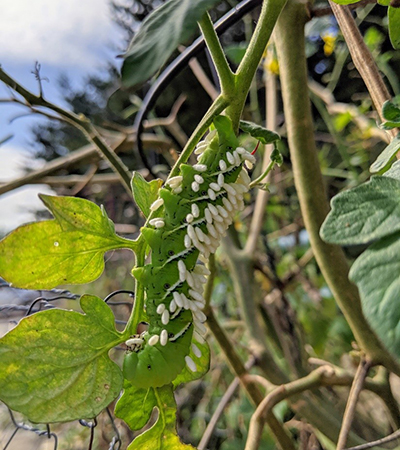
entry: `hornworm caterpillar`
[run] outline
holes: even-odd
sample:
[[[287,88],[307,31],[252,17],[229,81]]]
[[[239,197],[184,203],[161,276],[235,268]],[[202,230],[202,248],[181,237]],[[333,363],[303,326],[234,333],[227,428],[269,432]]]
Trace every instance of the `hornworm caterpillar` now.
[[[219,116],[214,119],[216,131],[209,134],[206,139],[198,144],[194,153],[198,155],[198,163],[192,166],[182,163],[179,175],[169,179],[159,192],[159,196],[151,206],[154,217],[141,231],[151,250],[151,263],[133,270],[134,276],[144,285],[146,312],[150,322],[148,330],[140,335],[136,335],[127,341],[128,351],[125,357],[123,370],[125,378],[131,381],[134,386],[142,388],[159,387],[174,380],[186,364],[191,371],[197,371],[196,364],[189,355],[190,348],[197,357],[201,355],[199,348],[191,341],[203,342],[203,336],[206,330],[204,324],[206,317],[202,311],[205,303],[203,296],[203,285],[209,272],[205,265],[210,254],[215,252],[236,212],[243,209],[243,194],[247,192],[250,180],[243,163],[247,165],[254,163],[254,157],[243,148],[239,147],[231,122],[227,117]]]

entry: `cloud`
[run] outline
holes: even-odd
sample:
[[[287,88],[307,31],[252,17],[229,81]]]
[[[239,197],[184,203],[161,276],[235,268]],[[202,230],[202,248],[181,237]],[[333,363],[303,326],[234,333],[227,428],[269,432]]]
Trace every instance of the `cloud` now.
[[[3,5],[1,9],[0,20],[0,62],[9,61],[22,63],[36,61],[46,64],[56,65],[62,67],[81,66],[88,67],[98,62],[99,53],[104,53],[106,45],[115,40],[115,26],[111,21],[109,4],[108,0],[14,0]]]
[[[0,232],[9,231],[24,223],[35,221],[34,210],[44,209],[42,202],[38,197],[38,193],[52,194],[53,192],[46,185],[35,185],[33,186],[26,186],[6,194],[0,196]],[[0,182],[10,180],[22,174],[22,167],[24,163],[29,157],[29,165],[33,168],[32,163],[35,167],[43,162],[32,161],[32,159],[18,148],[10,145],[5,145],[0,148],[0,161],[2,162],[0,166]]]

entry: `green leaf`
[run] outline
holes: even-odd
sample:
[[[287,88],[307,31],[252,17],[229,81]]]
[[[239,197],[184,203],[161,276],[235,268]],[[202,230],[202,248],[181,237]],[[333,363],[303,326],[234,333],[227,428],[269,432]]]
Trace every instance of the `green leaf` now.
[[[271,161],[278,165],[280,167],[283,163],[283,157],[277,147],[275,147],[271,153]]]
[[[369,171],[372,173],[376,173],[388,167],[396,156],[397,153],[400,149],[400,136],[396,136],[386,148],[382,152],[371,166]]]
[[[393,178],[400,181],[400,161],[396,161],[387,172],[384,173],[383,176]]]
[[[117,403],[115,409],[115,415],[126,423],[130,428],[133,431],[139,430],[145,426],[150,419],[153,409],[157,404],[153,389],[142,389],[134,387],[129,381],[124,380],[124,391]]]
[[[57,197],[41,195],[41,199],[53,214],[56,220],[52,220],[29,224],[19,227],[0,242],[0,275],[14,286],[29,289],[40,289],[53,288],[61,284],[78,284],[91,282],[100,276],[104,269],[104,253],[110,250],[121,248],[135,249],[137,244],[133,241],[125,239],[116,235],[113,224],[107,216],[104,210],[88,200],[71,197]]]
[[[378,336],[389,351],[396,357],[400,357],[400,304],[399,300],[400,284],[400,231],[392,235],[384,238],[367,249],[356,261],[353,265],[350,272],[350,279],[357,284],[359,289],[364,313],[367,319]]]
[[[400,123],[400,110],[393,102],[389,101],[385,101],[382,107],[382,114],[385,119],[391,122],[393,122]]]
[[[246,121],[240,121],[239,127],[243,132],[248,133],[253,137],[259,141],[264,144],[269,144],[274,142],[280,139],[280,136],[276,133],[258,125],[254,123]]]
[[[192,450],[195,448],[190,445],[183,444],[180,440],[176,432],[176,405],[171,384],[158,388],[154,388],[153,391],[157,401],[157,407],[159,414],[157,421],[149,430],[139,436],[129,445],[127,450]]]
[[[158,192],[161,187],[163,182],[161,179],[157,179],[147,182],[142,175],[138,172],[134,172],[132,180],[132,188],[134,199],[136,203],[146,218],[150,215],[150,205],[156,200],[158,196]]]
[[[70,421],[83,418],[93,418],[116,398],[122,387],[122,374],[120,369],[108,356],[108,350],[124,341],[125,337],[115,329],[113,313],[107,304],[97,297],[86,295],[81,298],[81,306],[85,314],[57,309],[46,310],[24,318],[16,327],[0,339],[0,399],[12,409],[23,413],[33,422],[45,423]]]
[[[332,209],[322,226],[320,233],[323,240],[330,243],[345,245],[353,245],[364,244],[389,235],[400,230],[400,182],[395,178],[375,176],[370,181],[350,190],[340,193],[332,199]]]
[[[227,57],[235,64],[240,64],[241,60],[242,60],[247,48],[247,43],[241,43],[237,44],[233,44],[228,46],[226,46],[225,51]]]
[[[200,343],[193,338],[193,342],[201,352],[201,356],[198,357],[194,354],[192,346],[189,355],[195,363],[197,368],[197,372],[193,372],[185,366],[183,370],[177,377],[173,382],[174,388],[181,384],[189,382],[201,378],[208,372],[210,363],[210,350],[207,342]]]
[[[388,11],[389,36],[393,47],[396,49],[400,49],[400,8],[396,7],[389,6]]]
[[[196,23],[206,11],[215,5],[219,0],[179,0],[168,0],[147,17],[132,40],[124,57],[124,61],[121,72],[123,85],[128,88],[139,85],[156,73],[166,62],[178,45],[188,40],[195,32],[197,28]]]
[[[378,2],[377,3],[384,6],[388,6],[390,5],[390,1],[392,0],[378,0]]]

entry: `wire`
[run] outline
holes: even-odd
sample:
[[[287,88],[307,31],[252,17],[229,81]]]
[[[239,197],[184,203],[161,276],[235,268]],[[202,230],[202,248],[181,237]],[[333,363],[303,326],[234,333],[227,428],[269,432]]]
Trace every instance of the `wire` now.
[[[205,42],[202,36],[195,40],[192,44],[173,61],[167,67],[148,91],[136,116],[133,127],[133,131],[136,138],[136,147],[144,165],[152,176],[156,178],[144,152],[141,136],[143,129],[143,123],[150,111],[165,88],[186,66],[191,58],[195,57],[199,53],[205,48]],[[217,35],[221,35],[229,28],[241,19],[245,15],[261,4],[263,0],[244,0],[233,8],[218,21],[214,25]]]

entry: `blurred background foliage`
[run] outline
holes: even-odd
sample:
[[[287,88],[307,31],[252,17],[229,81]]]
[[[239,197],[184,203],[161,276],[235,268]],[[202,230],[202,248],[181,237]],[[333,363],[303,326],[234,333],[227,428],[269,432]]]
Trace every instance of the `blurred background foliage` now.
[[[274,305],[274,286],[270,280],[278,281],[300,324],[308,356],[346,367],[353,367],[351,355],[353,337],[327,286],[311,254],[307,234],[304,229],[291,171],[291,164],[285,138],[286,132],[281,100],[278,102],[277,130],[283,138],[280,149],[284,157],[284,164],[273,172],[260,243],[257,252],[256,279],[264,300],[259,306],[267,330],[268,313]],[[368,167],[386,145],[384,138],[376,123],[377,117],[363,82],[350,59],[347,48],[325,1],[316,1],[311,12],[313,16],[307,25],[306,36],[310,87],[315,124],[315,136],[325,183],[331,197],[342,190],[359,184],[369,177]],[[182,146],[178,136],[189,135],[208,107],[211,100],[198,79],[205,76],[218,90],[209,56],[204,52],[197,58],[205,73],[195,75],[190,67],[185,68],[164,90],[149,118],[149,122],[168,116],[175,101],[184,93],[185,99],[177,115],[174,129],[157,126],[145,131],[171,140],[170,151],[161,150],[159,144],[146,147],[146,154],[156,173],[165,174]],[[103,60],[103,70],[92,74],[87,80],[84,90],[74,90],[65,76],[59,80],[59,89],[72,111],[87,115],[98,127],[111,133],[129,131],[144,96],[151,85],[151,81],[135,92],[121,91],[117,67]],[[196,445],[233,378],[218,346],[210,335],[209,340],[212,349],[211,370],[203,379],[184,386],[177,392],[179,433],[184,441]],[[119,234],[135,237],[144,221],[137,208],[120,184],[97,183],[93,175],[111,173],[104,162],[87,161],[69,167],[54,174],[65,179],[74,175],[87,175],[86,183],[67,183],[50,186],[60,195],[76,195],[104,205]],[[386,9],[378,5],[367,4],[354,10],[358,24],[393,95],[399,95],[400,53],[392,51],[387,32]],[[251,359],[248,348],[248,331],[242,319],[223,252],[220,248],[217,253],[217,275],[212,304],[218,318],[245,362]],[[237,450],[244,448],[250,418],[254,408],[240,388],[228,403],[208,445],[208,449]],[[33,127],[31,144],[36,157],[50,162],[88,144],[79,131],[64,123],[51,121]],[[92,285],[70,288],[75,294],[92,293],[103,298],[116,289],[134,289],[134,281],[130,273],[133,263],[131,252],[119,251],[107,255],[106,272]],[[266,51],[251,90],[244,114],[245,119],[265,124],[265,73],[276,75],[280,72],[272,44]],[[125,32],[127,43],[143,19],[163,1],[157,0],[132,0],[124,5],[113,4],[114,19]],[[222,36],[222,42],[232,66],[238,65],[259,14],[256,10]],[[276,409],[277,416],[292,424],[304,449],[332,448],[303,423],[298,421],[285,402]],[[66,424],[58,427],[61,449],[87,449],[88,429]],[[234,224],[243,240],[247,234],[257,192],[253,191],[248,195],[241,221]],[[98,419],[101,432],[96,434],[95,448],[108,449],[110,426],[107,416],[102,414]],[[130,146],[120,155],[129,169],[146,171],[137,152]],[[235,0],[225,0],[211,13],[214,21],[236,4]],[[125,321],[131,309],[127,304],[115,307],[117,320]],[[266,431],[261,448],[268,450],[277,448]],[[126,444],[133,434],[125,426],[117,422]],[[282,358],[278,343],[266,333],[275,354]],[[242,144],[252,150],[257,143],[243,136]],[[38,218],[48,217],[46,211],[37,211]],[[382,419],[383,431],[389,427],[388,420]],[[123,351],[115,350],[115,357],[121,360]],[[7,413],[1,415],[7,432]],[[129,296],[120,294],[118,298],[129,302]],[[358,256],[353,249],[350,258]]]

